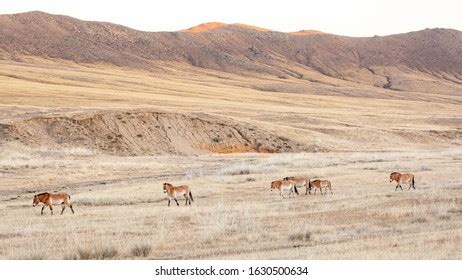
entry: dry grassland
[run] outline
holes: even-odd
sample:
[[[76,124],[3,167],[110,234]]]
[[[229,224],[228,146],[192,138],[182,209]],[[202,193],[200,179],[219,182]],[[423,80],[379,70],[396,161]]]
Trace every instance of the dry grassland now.
[[[156,259],[173,258],[264,258],[367,259],[371,258],[428,259],[459,259],[462,242],[462,208],[460,174],[462,163],[462,149],[457,149],[392,153],[393,152],[331,153],[304,154],[171,156],[123,158],[93,154],[89,151],[79,150],[54,151],[25,149],[24,154],[12,153],[11,147],[2,151],[0,166],[2,173],[0,212],[2,216],[0,256],[7,259],[23,259],[152,258]],[[269,184],[270,180],[290,174],[304,174],[314,177],[329,178],[333,184],[334,195],[301,195],[293,199],[281,199],[277,193],[270,192]],[[69,191],[75,206],[76,214],[72,215],[68,209],[63,215],[50,216],[47,208],[44,216],[40,216],[40,209],[31,207],[31,191],[50,190]],[[190,184],[196,202],[191,206],[168,206],[161,188],[164,181]],[[412,170],[416,175],[416,190],[394,191],[394,184],[388,182],[389,170]]]
[[[321,147],[329,152],[269,154],[188,154],[129,157],[113,156],[81,146],[26,146],[19,140],[0,144],[0,259],[125,259],[130,258],[169,259],[199,259],[203,258],[244,259],[460,259],[462,244],[462,199],[461,96],[412,92],[398,92],[376,88],[345,84],[340,87],[317,84],[305,84],[306,93],[277,92],[252,88],[260,83],[266,85],[273,84],[283,89],[298,81],[262,77],[258,79],[205,71],[195,71],[176,65],[166,65],[156,73],[105,67],[35,61],[34,64],[0,62],[0,124],[37,117],[107,110],[151,110],[200,114],[233,119],[245,126],[251,124],[300,142]],[[333,185],[334,195],[301,195],[293,199],[282,199],[270,190],[270,181],[286,176],[298,174],[330,179]],[[76,213],[50,216],[48,210],[40,217],[40,208],[32,208],[32,193],[61,190],[70,192]],[[191,207],[173,205],[169,208],[162,190],[162,182],[191,185],[195,201]],[[387,176],[392,171],[410,171],[416,175],[416,190],[395,191]]]

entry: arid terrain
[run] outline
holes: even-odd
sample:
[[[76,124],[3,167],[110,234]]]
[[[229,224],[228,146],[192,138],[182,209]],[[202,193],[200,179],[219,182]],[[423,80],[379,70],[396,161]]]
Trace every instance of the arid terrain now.
[[[0,17],[0,259],[202,259],[462,259],[462,31],[433,29],[382,37],[352,38],[308,30],[286,33],[240,24],[209,23],[177,32],[143,32],[108,23],[86,22],[69,17],[33,12]],[[295,199],[283,199],[270,189],[270,182],[288,175],[304,175],[332,180],[334,194],[306,196],[303,188]],[[32,196],[42,191],[65,191],[70,194],[76,212],[73,216],[68,208],[60,217],[60,205],[55,206],[55,215],[40,215],[40,207],[32,207]],[[164,182],[190,185],[194,198],[193,206],[167,206],[167,198],[161,189]],[[391,171],[413,172],[416,179],[416,190],[395,190],[395,183],[388,182]]]

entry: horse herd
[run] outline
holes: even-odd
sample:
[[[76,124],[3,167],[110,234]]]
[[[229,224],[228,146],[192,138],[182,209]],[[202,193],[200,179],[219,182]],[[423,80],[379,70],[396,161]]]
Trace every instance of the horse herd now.
[[[299,194],[297,187],[300,188],[306,187],[305,195],[311,194],[311,190],[314,189],[314,193],[315,195],[318,188],[321,194],[323,194],[322,190],[325,189],[324,194],[329,190],[333,195],[331,182],[327,180],[319,180],[319,179],[311,181],[308,177],[302,176],[289,176],[282,179],[271,182],[271,191],[278,190],[282,198],[285,198],[284,192],[289,192],[289,198]],[[54,193],[44,192],[34,196],[33,201],[33,205],[34,207],[40,203],[44,203],[41,212],[42,216],[45,208],[48,206],[52,215],[53,215],[53,205],[62,205],[61,216],[68,205],[74,215],[74,210],[70,200],[71,198],[69,194],[63,192],[59,193]],[[173,199],[179,207],[177,197],[184,196],[186,200],[185,205],[190,205],[194,200],[189,186],[185,185],[175,186],[169,183],[164,183],[163,186],[164,193],[166,193],[168,197],[168,207]],[[409,183],[409,191],[411,188],[415,189],[415,184],[414,175],[410,173],[406,173],[392,172],[390,175],[390,182],[396,181],[397,183],[395,191],[399,188],[403,189],[400,183]]]
[[[314,193],[315,195],[318,188],[323,195],[322,188],[326,189],[324,194],[326,194],[328,188],[333,195],[331,186],[331,182],[327,180],[315,180],[311,181],[308,177],[302,176],[291,176],[289,177],[285,177],[281,180],[278,180],[271,182],[271,190],[279,190],[281,197],[285,198],[284,191],[289,191],[289,197],[295,197],[295,194],[299,195],[298,188],[305,187],[306,190],[305,195],[310,194],[312,189],[314,189]]]

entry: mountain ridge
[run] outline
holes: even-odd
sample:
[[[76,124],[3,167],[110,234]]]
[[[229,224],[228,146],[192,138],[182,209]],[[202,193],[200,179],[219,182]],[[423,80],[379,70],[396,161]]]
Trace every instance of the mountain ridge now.
[[[429,84],[437,83],[452,86],[462,84],[462,32],[452,29],[428,29],[395,35],[366,37],[349,37],[323,33],[306,36],[254,28],[241,24],[220,24],[203,32],[146,32],[107,22],[84,21],[67,16],[49,14],[35,11],[26,13],[0,16],[0,59],[15,60],[22,56],[36,56],[51,59],[62,59],[82,63],[103,63],[123,67],[139,68],[149,70],[154,68],[161,62],[174,62],[202,68],[238,74],[268,75],[283,78],[309,79],[307,72],[316,72],[332,78],[397,90],[413,90],[411,76],[417,75],[420,80]]]

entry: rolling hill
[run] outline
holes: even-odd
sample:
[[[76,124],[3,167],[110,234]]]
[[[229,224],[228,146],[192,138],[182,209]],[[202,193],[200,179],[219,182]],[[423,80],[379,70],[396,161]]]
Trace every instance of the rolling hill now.
[[[230,73],[260,76],[275,76],[281,79],[293,78],[314,82],[320,81],[319,76],[395,90],[457,93],[462,83],[462,32],[448,29],[428,29],[420,31],[382,37],[356,38],[306,31],[291,33],[277,32],[241,24],[233,24],[209,23],[178,32],[142,32],[111,23],[82,21],[68,16],[53,15],[41,12],[26,13],[0,16],[0,58],[6,60],[19,60],[25,56],[35,56],[51,59],[69,60],[79,63],[95,63],[150,70],[158,69],[162,63],[179,63],[201,68],[221,71]]]
[[[462,32],[446,29],[431,29],[383,37],[355,38],[304,30],[293,33],[283,33],[244,24],[205,23],[179,32],[142,32],[111,23],[82,21],[68,16],[52,15],[41,12],[27,13],[0,16],[0,144],[19,141],[28,146],[67,147],[77,146],[119,155],[189,154],[251,152],[296,152],[378,150],[458,146],[460,142],[460,110],[462,86]]]

